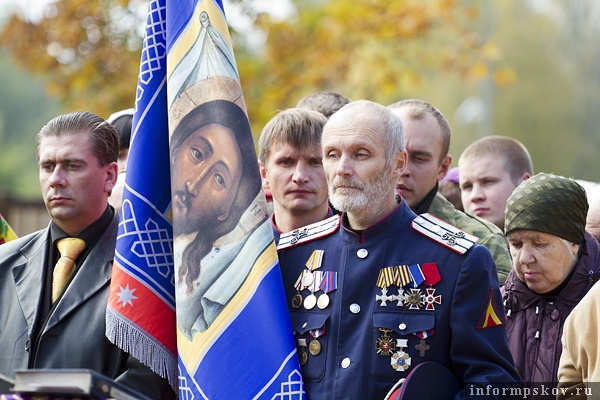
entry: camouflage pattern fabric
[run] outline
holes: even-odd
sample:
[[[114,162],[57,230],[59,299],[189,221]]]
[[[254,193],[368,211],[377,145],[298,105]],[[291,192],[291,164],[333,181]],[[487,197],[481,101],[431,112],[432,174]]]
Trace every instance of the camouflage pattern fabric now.
[[[507,242],[501,230],[494,224],[470,214],[465,213],[456,209],[444,196],[437,192],[428,211],[428,212],[448,223],[466,232],[479,238],[478,244],[486,246],[492,255],[496,264],[499,284],[503,285],[512,267],[512,260],[509,251]]]

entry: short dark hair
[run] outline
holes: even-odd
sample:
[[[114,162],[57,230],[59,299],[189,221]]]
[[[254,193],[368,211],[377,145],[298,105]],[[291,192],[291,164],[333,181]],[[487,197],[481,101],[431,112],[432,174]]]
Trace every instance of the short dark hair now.
[[[129,149],[130,145],[130,140],[132,129],[134,110],[133,108],[130,109],[122,110],[115,113],[110,116],[107,120],[115,129],[119,135],[120,143],[120,150]]]
[[[323,91],[321,92],[317,92],[306,96],[299,100],[296,107],[310,109],[319,112],[328,118],[344,106],[350,102],[350,99],[340,94],[329,91]]]
[[[48,122],[39,132],[37,136],[37,144],[36,155],[39,161],[40,146],[43,139],[49,137],[59,137],[63,135],[69,135],[84,132],[89,133],[92,154],[96,157],[100,166],[103,166],[113,162],[117,162],[119,150],[119,137],[114,127],[101,117],[95,114],[83,111],[85,112],[76,112],[60,115]]]

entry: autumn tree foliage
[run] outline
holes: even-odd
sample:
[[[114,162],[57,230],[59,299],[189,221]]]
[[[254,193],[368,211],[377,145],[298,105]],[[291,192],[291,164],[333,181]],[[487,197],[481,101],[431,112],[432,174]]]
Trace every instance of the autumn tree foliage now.
[[[242,36],[232,32],[238,66],[255,136],[277,110],[293,106],[303,96],[320,90],[333,90],[352,98],[368,98],[385,104],[398,99],[406,89],[418,85],[434,71],[442,69],[455,72],[465,79],[477,78],[487,73],[486,67],[496,53],[479,50],[492,48],[480,35],[478,2],[451,0],[290,0],[296,11],[288,18],[279,22],[268,14],[255,14],[245,1],[232,0],[230,6],[242,7],[253,18],[256,29],[265,33],[266,41],[260,49],[250,49]],[[18,15],[13,16],[0,35],[0,44],[10,49],[20,63],[26,68],[49,77],[48,91],[63,101],[69,108],[88,109],[105,116],[116,110],[131,107],[134,103],[144,20],[145,2],[140,0],[58,0],[50,6],[40,21],[32,22]]]
[[[133,106],[139,68],[141,44],[145,16],[138,12],[140,1],[113,0],[62,0],[49,4],[41,21],[30,21],[25,16],[16,14],[11,17],[0,35],[0,45],[10,50],[18,62],[25,68],[46,77],[48,82],[47,89],[50,94],[62,100],[69,109],[87,109],[105,117],[115,111]]]

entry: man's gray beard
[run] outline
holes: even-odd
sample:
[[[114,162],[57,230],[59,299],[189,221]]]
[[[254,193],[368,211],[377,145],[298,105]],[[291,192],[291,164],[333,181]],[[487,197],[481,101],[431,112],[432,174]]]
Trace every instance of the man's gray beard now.
[[[333,186],[340,181],[335,179],[332,184],[328,185],[329,200],[336,210],[343,211],[353,215],[364,217],[371,214],[374,215],[380,211],[379,206],[382,202],[388,196],[390,192],[395,190],[394,185],[391,184],[391,175],[392,171],[386,170],[381,174],[377,175],[376,179],[365,184],[354,181],[350,181],[353,185],[361,188],[361,190],[349,195],[334,192]]]

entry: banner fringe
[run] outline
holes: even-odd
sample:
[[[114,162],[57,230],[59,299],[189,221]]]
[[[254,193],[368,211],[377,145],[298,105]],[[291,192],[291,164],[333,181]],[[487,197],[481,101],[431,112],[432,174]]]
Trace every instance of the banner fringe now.
[[[167,379],[175,392],[178,393],[178,362],[176,356],[152,339],[150,335],[143,331],[138,329],[114,310],[108,306],[106,318],[106,335],[108,340],[125,351],[130,354],[163,378]]]

